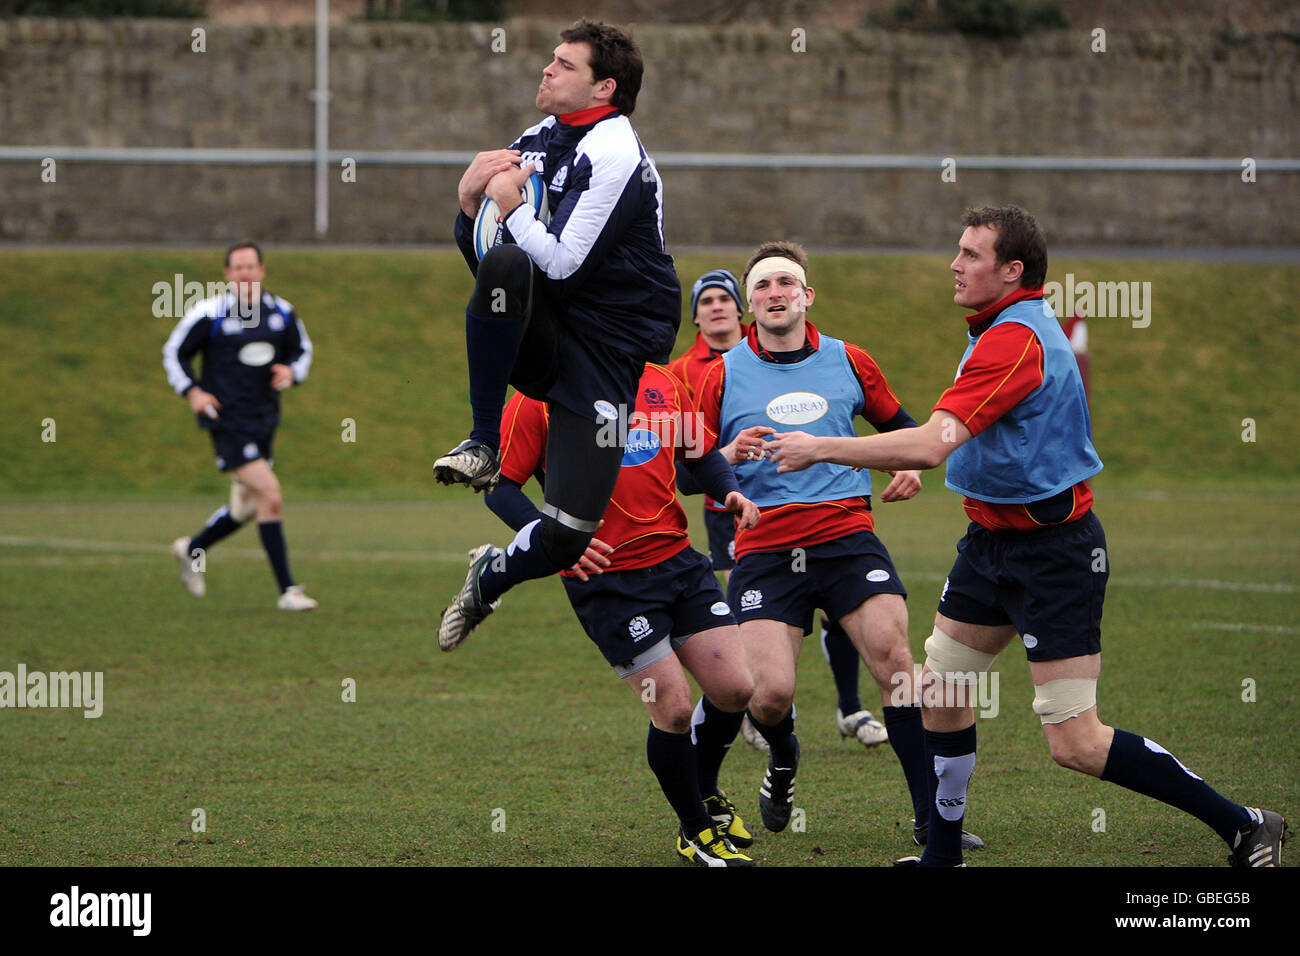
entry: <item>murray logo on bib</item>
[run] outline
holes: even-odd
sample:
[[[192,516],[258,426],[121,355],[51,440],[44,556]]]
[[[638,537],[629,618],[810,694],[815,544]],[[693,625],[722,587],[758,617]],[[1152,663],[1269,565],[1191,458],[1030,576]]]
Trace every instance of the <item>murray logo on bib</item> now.
[[[661,443],[658,435],[651,431],[644,429],[633,429],[628,432],[621,467],[635,467],[646,463],[654,459],[660,451]]]
[[[799,425],[811,423],[823,417],[829,409],[829,402],[822,396],[809,392],[789,392],[776,397],[767,404],[765,412],[769,420],[786,425]]]

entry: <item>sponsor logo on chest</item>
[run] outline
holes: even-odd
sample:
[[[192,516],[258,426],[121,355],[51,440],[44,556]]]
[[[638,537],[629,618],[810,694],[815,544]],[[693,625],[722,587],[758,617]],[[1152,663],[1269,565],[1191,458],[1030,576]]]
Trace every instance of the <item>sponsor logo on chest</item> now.
[[[774,398],[766,405],[765,413],[770,420],[785,425],[799,425],[811,423],[823,417],[829,410],[830,405],[827,399],[813,392],[800,391],[785,393]]]
[[[661,446],[660,438],[655,432],[640,428],[629,430],[624,448],[622,467],[635,467],[646,463],[654,459],[659,453]]]
[[[245,365],[255,367],[265,366],[273,360],[277,349],[272,343],[265,341],[254,341],[246,344],[240,348],[238,355],[239,361]]]
[[[522,151],[521,156],[521,168],[531,164],[539,175],[545,176],[545,153],[541,151]]]

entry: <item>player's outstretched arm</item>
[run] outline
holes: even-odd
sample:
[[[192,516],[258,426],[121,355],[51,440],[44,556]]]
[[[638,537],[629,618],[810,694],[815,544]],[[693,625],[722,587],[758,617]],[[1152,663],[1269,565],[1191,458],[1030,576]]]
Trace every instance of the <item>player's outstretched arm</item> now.
[[[923,470],[937,467],[958,447],[972,437],[970,430],[952,413],[938,408],[925,424],[917,428],[906,428],[874,436],[856,437],[820,437],[801,432],[778,433],[769,439],[768,444],[779,472],[799,471],[819,461],[889,471]]]

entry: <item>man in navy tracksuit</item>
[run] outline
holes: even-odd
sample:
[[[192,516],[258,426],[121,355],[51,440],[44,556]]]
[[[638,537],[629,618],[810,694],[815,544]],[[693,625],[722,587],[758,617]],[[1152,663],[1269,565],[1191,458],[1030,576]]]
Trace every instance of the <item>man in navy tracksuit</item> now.
[[[290,611],[313,610],[318,603],[306,595],[291,575],[281,521],[281,488],[271,466],[271,446],[280,415],[280,392],[306,379],[312,360],[312,342],[290,303],[261,289],[265,273],[260,247],[250,241],[233,245],[226,253],[226,291],[195,304],[183,316],[163,347],[163,362],[172,389],[187,400],[201,427],[211,432],[218,470],[232,474],[231,503],[218,509],[199,532],[173,541],[172,552],[182,567],[182,580],[191,595],[201,598],[205,592],[205,551],[254,517],[280,591],[277,607]],[[196,375],[192,364],[196,355],[203,355],[202,376]]]
[[[663,247],[663,184],[629,123],[643,75],[640,51],[622,30],[583,19],[562,33],[551,63],[544,69],[535,104],[548,115],[507,149],[478,153],[460,181],[455,237],[478,281],[465,314],[473,429],[469,438],[434,464],[437,480],[490,491],[499,479],[500,421],[508,384],[549,407],[546,498],[541,518],[525,526],[506,550],[484,545],[473,550],[465,585],[441,615],[439,647],[452,651],[498,604],[502,594],[516,584],[570,567],[583,555],[609,502],[622,461],[621,424],[635,407],[636,389],[646,360],[666,364],[680,320],[681,291],[672,260]],[[485,195],[497,203],[510,241],[493,248],[479,262],[472,248],[473,220]],[[545,225],[521,198],[521,188],[534,170],[543,177],[552,214]]]

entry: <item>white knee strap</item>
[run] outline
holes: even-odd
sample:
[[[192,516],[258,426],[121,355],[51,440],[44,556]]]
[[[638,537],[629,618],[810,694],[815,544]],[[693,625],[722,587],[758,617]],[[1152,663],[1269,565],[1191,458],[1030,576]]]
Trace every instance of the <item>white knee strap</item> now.
[[[256,512],[256,504],[250,491],[236,478],[232,477],[231,494],[229,509],[230,515],[233,520],[242,524],[252,518]]]
[[[986,672],[996,658],[995,654],[981,652],[958,642],[936,626],[932,634],[925,642],[926,666],[947,683],[970,686],[977,684],[979,674]]]
[[[1097,694],[1097,678],[1064,678],[1049,681],[1040,685],[1035,685],[1035,695],[1033,709],[1043,724],[1057,724],[1076,716],[1096,706]]]

